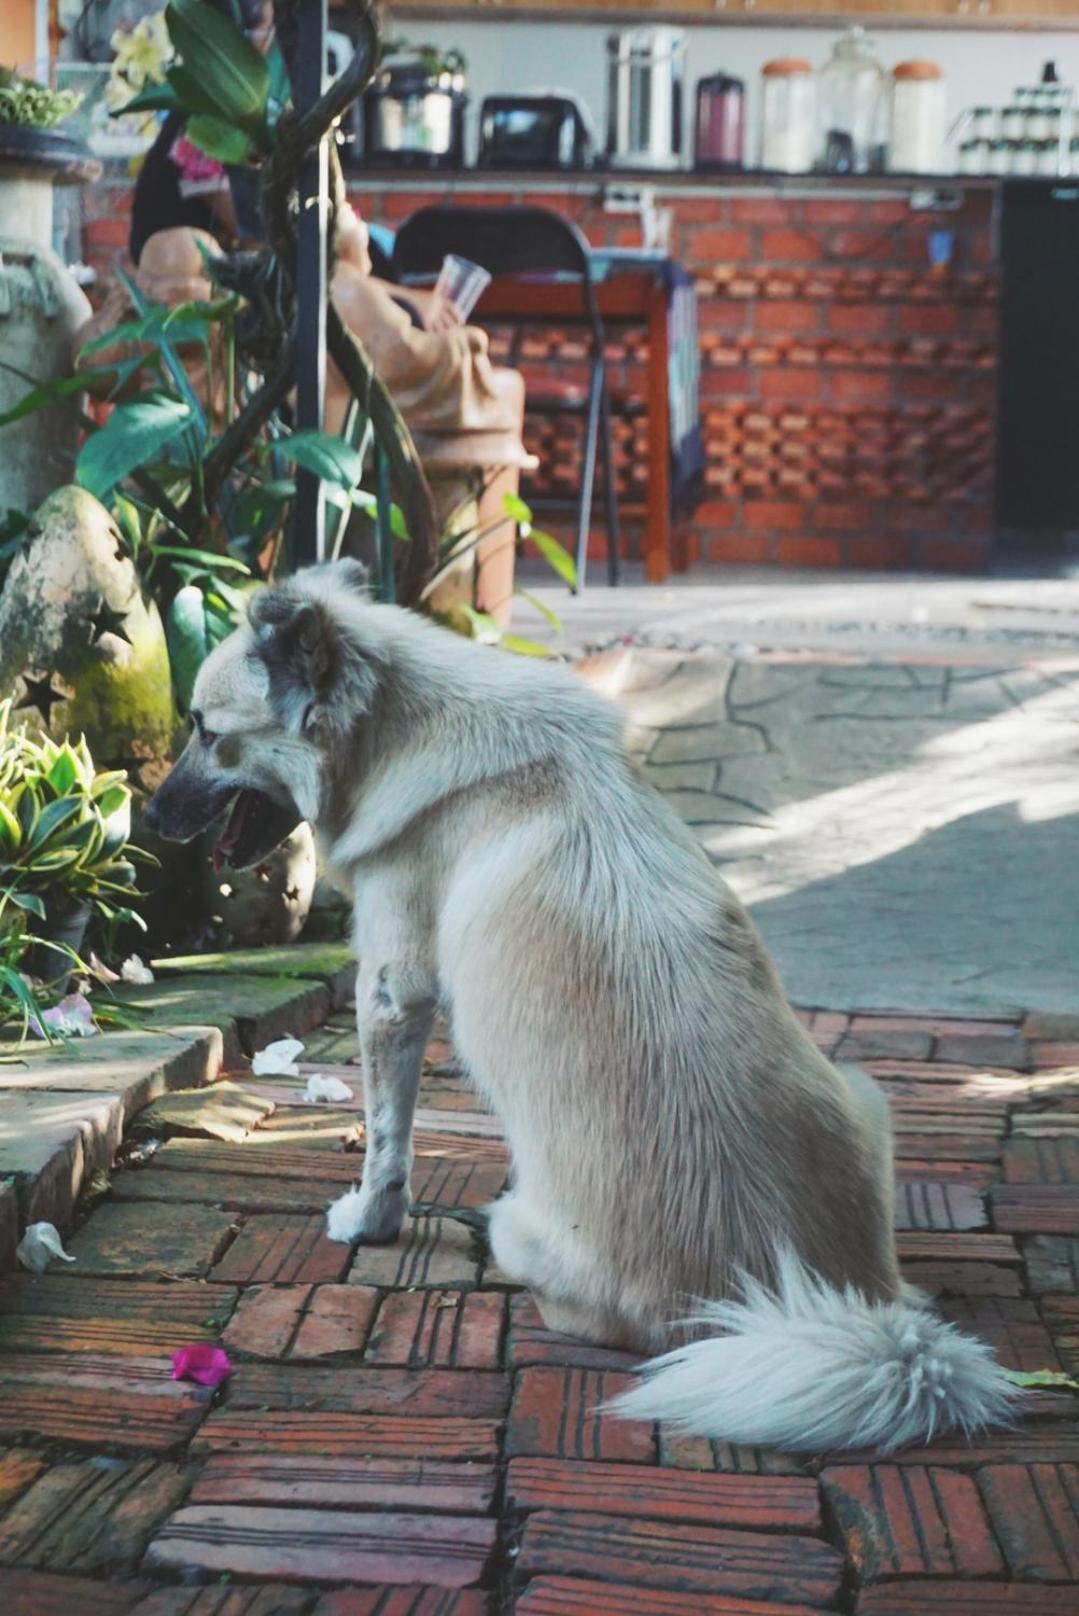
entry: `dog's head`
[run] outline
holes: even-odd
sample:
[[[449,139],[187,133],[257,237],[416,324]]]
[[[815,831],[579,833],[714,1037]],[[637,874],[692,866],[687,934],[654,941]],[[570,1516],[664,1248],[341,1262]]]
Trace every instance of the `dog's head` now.
[[[318,819],[325,769],[373,702],[378,683],[377,656],[349,633],[332,603],[366,589],[367,572],[356,563],[345,562],[301,572],[287,584],[260,592],[251,603],[247,621],[210,654],[197,676],[191,707],[192,733],[179,760],[153,798],[146,813],[147,828],[169,840],[186,842],[215,825],[222,827],[214,848],[215,867],[227,861],[239,870],[257,864],[303,820]]]

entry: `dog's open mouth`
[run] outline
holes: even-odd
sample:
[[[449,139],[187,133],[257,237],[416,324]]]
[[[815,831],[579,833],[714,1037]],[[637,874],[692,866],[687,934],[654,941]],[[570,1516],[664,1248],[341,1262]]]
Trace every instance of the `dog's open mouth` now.
[[[215,874],[219,874],[226,862],[237,870],[248,868],[262,860],[294,830],[301,817],[296,808],[283,806],[261,791],[245,787],[233,798],[222,830],[213,847],[212,861]]]
[[[219,874],[225,863],[231,861],[245,838],[244,832],[249,826],[256,811],[260,794],[244,788],[233,800],[224,827],[212,850],[212,860],[215,874]]]

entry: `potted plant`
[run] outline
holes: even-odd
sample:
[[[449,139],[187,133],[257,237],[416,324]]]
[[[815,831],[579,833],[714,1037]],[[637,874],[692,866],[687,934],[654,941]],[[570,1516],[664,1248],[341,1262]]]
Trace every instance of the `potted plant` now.
[[[85,741],[57,743],[46,736],[31,735],[14,724],[11,700],[0,702],[0,902],[9,914],[17,910],[33,928],[36,952],[30,958],[30,971],[50,982],[68,976],[93,918],[111,927],[130,920],[142,924],[130,905],[135,893],[135,871],[129,846],[131,793],[122,771],[97,772]]]

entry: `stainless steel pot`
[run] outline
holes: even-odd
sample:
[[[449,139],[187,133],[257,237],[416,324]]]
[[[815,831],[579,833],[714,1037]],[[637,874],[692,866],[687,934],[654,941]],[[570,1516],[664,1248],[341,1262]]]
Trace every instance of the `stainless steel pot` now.
[[[382,69],[366,91],[363,100],[364,151],[369,160],[430,166],[459,166],[463,160],[463,125],[466,100],[463,75],[455,71],[431,71],[422,63],[407,62]]]
[[[686,42],[684,30],[663,26],[641,26],[610,35],[608,41],[608,158],[614,166],[672,170],[681,166],[683,143],[683,86]]]

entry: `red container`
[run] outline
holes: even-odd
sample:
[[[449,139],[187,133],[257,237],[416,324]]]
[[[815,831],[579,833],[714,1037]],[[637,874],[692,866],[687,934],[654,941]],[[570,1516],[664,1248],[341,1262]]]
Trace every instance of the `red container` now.
[[[744,81],[721,73],[701,79],[697,85],[695,147],[695,167],[700,170],[727,171],[739,170],[744,167],[745,93]]]

